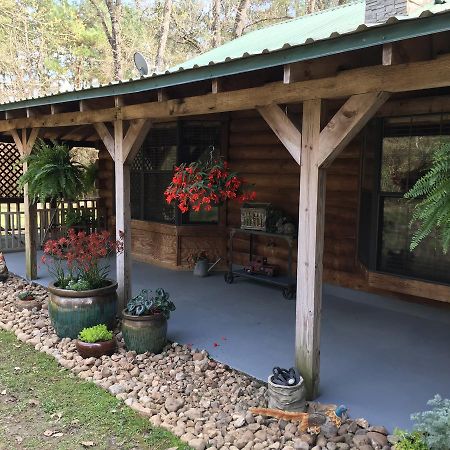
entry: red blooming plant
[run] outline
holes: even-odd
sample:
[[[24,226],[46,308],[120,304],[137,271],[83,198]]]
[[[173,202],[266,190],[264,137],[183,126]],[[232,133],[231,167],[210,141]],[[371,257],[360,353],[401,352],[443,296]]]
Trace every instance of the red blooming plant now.
[[[184,213],[190,210],[197,211],[203,210],[208,211],[214,206],[218,205],[228,200],[236,200],[241,201],[254,200],[256,196],[256,192],[245,190],[245,182],[240,178],[236,172],[230,171],[227,162],[220,159],[214,160],[212,159],[206,163],[194,162],[188,165],[183,164],[175,168],[172,181],[165,191],[165,196],[167,203],[177,202],[178,208]]]
[[[123,236],[117,241],[112,240],[109,232],[105,231],[88,234],[83,231],[77,232],[73,229],[69,229],[67,237],[63,237],[57,240],[50,240],[45,243],[44,248],[44,254],[41,260],[48,268],[49,272],[56,280],[55,285],[61,289],[84,290],[97,289],[108,285],[109,266],[102,262],[113,253],[121,253],[123,250]]]

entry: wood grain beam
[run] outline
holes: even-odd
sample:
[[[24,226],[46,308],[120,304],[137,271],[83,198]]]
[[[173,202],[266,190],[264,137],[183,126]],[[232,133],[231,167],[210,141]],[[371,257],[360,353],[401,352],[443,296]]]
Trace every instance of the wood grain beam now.
[[[324,168],[328,167],[338,155],[374,115],[377,111],[386,101],[389,97],[389,93],[384,92],[362,94],[351,96],[325,127],[320,134],[320,147],[315,156],[317,165]]]
[[[258,111],[295,160],[300,165],[301,153],[301,133],[279,106],[275,104],[257,108]]]
[[[322,267],[324,232],[324,212],[325,206],[326,172],[315,164],[315,153],[319,151],[320,139],[321,113],[321,100],[310,100],[303,103],[302,134],[302,154],[300,172],[299,216],[298,237],[297,293],[296,302],[296,337],[295,342],[296,364],[305,381],[308,399],[313,399],[318,395],[320,363],[320,335],[322,292]]]
[[[115,158],[115,144],[114,139],[109,131],[107,127],[104,123],[93,123],[94,127],[97,132],[97,133],[104,144],[107,150],[111,156],[114,161]]]
[[[380,65],[349,70],[342,72],[335,76],[286,84],[279,82],[252,88],[158,102],[152,102],[98,110],[66,113],[29,118],[12,119],[0,121],[0,132],[27,127],[47,127],[80,125],[112,121],[118,119],[129,120],[147,118],[154,119],[216,113],[250,109],[275,103],[280,104],[298,102],[316,98],[331,99],[372,92],[402,92],[450,86],[450,55],[444,55],[432,60],[387,66]]]
[[[123,144],[123,161],[127,164],[131,162],[142,145],[151,127],[151,121],[144,119],[138,119],[131,122],[127,131]]]

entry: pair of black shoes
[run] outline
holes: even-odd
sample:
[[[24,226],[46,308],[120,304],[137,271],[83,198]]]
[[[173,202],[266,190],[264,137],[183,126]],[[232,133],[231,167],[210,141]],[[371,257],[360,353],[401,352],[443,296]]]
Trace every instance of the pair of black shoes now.
[[[301,378],[299,373],[297,369],[293,367],[289,369],[283,369],[279,367],[275,367],[273,370],[272,381],[274,384],[282,386],[295,386],[300,382]]]

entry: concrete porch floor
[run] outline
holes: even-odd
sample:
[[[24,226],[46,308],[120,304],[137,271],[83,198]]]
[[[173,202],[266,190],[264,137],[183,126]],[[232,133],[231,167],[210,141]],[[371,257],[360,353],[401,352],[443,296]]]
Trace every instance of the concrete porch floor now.
[[[420,305],[328,285],[324,285],[321,339],[321,388],[320,401],[347,404],[352,417],[365,417],[373,424],[386,425],[391,431],[395,426],[410,428],[409,414],[426,409],[426,401],[437,393],[450,398],[450,309],[433,305]],[[265,381],[273,366],[290,367],[294,362],[295,301],[286,301],[278,289],[240,279],[231,285],[225,284],[222,273],[215,273],[206,278],[195,278],[191,272],[172,271],[134,261],[132,273],[134,294],[144,288],[153,289],[161,287],[169,291],[177,307],[169,323],[169,339],[208,351],[212,357],[232,367]],[[9,270],[17,275],[25,276],[24,253],[10,253],[5,256]],[[39,267],[39,283],[46,286],[50,280],[45,267]],[[112,260],[110,273],[116,272]]]

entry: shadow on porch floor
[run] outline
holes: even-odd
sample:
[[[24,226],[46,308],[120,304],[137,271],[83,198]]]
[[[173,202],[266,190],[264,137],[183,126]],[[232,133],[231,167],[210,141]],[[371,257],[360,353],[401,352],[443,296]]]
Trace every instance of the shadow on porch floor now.
[[[418,305],[328,285],[324,288],[321,357],[321,394],[319,400],[324,402],[343,403],[349,406],[352,417],[365,416],[371,423],[384,425],[392,429],[396,426],[410,428],[409,414],[426,408],[426,401],[437,393],[450,398],[450,354],[448,350],[450,341],[450,309],[428,305]],[[169,291],[177,306],[169,325],[169,336],[171,340],[207,350],[214,358],[250,375],[265,380],[274,365],[289,367],[293,364],[294,348],[295,302],[284,300],[279,290],[239,279],[232,285],[225,284],[222,274],[216,273],[207,278],[196,278],[189,272],[177,272],[141,263],[133,262],[133,293],[143,288],[163,287]],[[24,276],[24,253],[6,254],[7,263],[11,272]],[[47,285],[49,280],[45,268],[40,267],[38,283]]]

